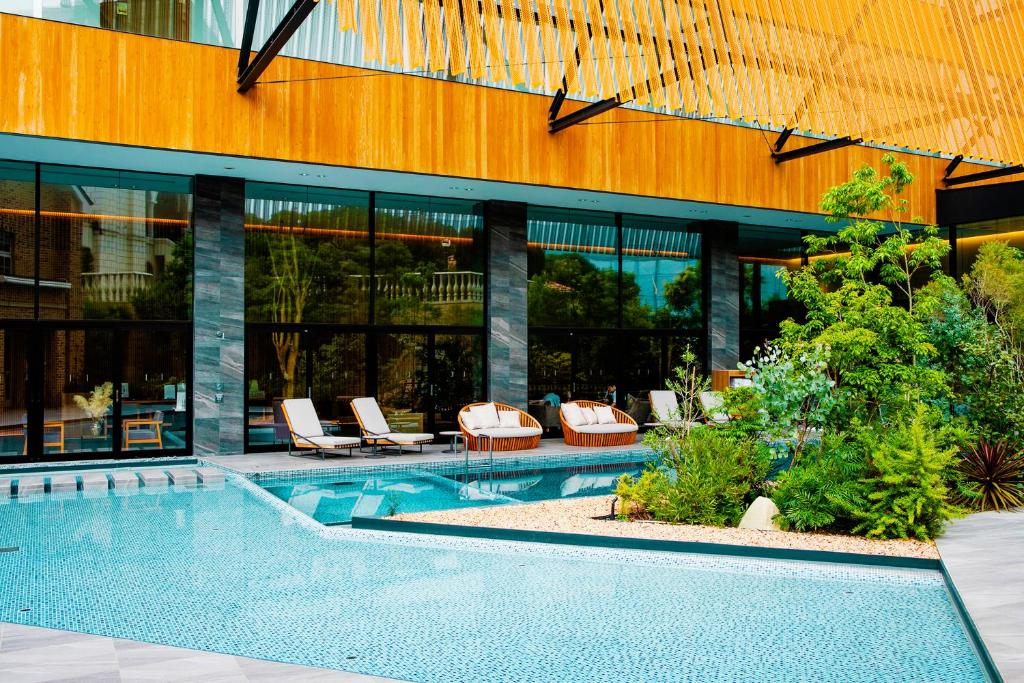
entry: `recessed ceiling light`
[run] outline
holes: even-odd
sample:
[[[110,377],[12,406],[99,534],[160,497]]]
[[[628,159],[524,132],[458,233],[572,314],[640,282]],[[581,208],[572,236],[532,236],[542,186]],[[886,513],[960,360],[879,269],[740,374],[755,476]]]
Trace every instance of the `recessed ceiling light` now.
[[[328,177],[324,174],[317,174],[317,178],[325,178]]]
[[[456,186],[452,185],[453,186],[449,186],[449,189],[455,191],[472,191],[473,188],[469,187],[460,186]]]
[[[231,166],[224,166],[223,168],[226,170],[234,170],[235,167]]]
[[[309,174],[304,172],[300,172],[299,175],[304,177],[309,176]]]

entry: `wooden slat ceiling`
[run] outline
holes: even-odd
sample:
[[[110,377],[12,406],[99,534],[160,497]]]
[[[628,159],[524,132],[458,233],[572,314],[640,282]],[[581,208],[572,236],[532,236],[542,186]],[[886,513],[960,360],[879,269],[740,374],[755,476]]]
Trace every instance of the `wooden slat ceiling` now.
[[[852,135],[874,143],[1011,163],[1024,160],[1024,0],[721,0],[330,0],[338,3],[339,29],[361,34],[365,61],[401,66],[404,70],[448,73],[510,86],[524,85],[553,92],[562,86],[570,96],[619,99],[704,118],[727,119],[832,136]]]

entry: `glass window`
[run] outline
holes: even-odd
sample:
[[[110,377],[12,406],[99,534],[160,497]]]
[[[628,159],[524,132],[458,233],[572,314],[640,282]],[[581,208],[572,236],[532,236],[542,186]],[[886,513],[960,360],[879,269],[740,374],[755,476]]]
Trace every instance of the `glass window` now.
[[[740,225],[738,246],[740,275],[741,309],[741,354],[744,359],[749,358],[754,348],[777,335],[779,324],[785,319],[800,315],[800,307],[788,297],[788,291],[781,277],[781,272],[799,269],[802,263],[803,243],[802,233],[797,230],[758,226]]]
[[[220,45],[232,46],[233,29],[240,20],[238,9],[240,0],[13,0],[13,5],[4,7],[4,11],[58,21],[158,37],[203,42]],[[277,14],[272,6],[266,10]]]
[[[187,320],[191,317],[193,260],[191,226],[191,180],[185,177],[56,166],[41,166],[40,285],[40,318],[68,319]]]
[[[0,318],[31,318],[35,316],[33,291],[35,274],[34,270],[35,218],[35,169],[33,165],[13,162],[0,162],[0,232],[4,237],[0,249]]]
[[[528,324],[537,326],[610,327],[618,326],[618,241],[614,214],[530,207],[528,215]]]
[[[623,279],[622,288],[623,326],[686,329],[699,329],[702,325],[703,291],[701,263],[701,233],[688,231],[688,222],[636,216],[623,216],[622,225],[623,254],[622,259]]]
[[[380,324],[415,324],[479,326],[483,324],[485,274],[482,204],[478,202],[399,195],[377,194],[375,198],[375,323]]]
[[[987,242],[996,241],[1006,242],[1012,247],[1024,250],[1024,216],[1019,216],[961,225],[957,227],[957,251],[956,255],[958,268],[957,272],[961,274],[968,274],[978,254],[978,250]]]
[[[253,322],[298,323],[313,322],[348,324],[366,323],[368,318],[370,249],[368,226],[368,193],[329,189],[249,183],[246,190],[246,321]]]

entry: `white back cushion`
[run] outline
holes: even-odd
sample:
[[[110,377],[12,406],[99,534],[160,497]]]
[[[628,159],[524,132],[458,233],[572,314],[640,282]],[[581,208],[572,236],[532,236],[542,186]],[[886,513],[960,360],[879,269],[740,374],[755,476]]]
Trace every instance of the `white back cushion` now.
[[[653,390],[649,392],[653,416],[660,421],[667,421],[678,417],[679,410],[678,403],[675,392],[668,390]]]
[[[324,436],[323,431],[311,399],[305,398],[301,399],[287,399],[282,402],[282,407],[291,426],[291,431],[302,436]]]
[[[477,429],[486,429],[499,427],[500,423],[497,410],[493,402],[481,405],[470,407],[470,412]]]
[[[597,417],[598,424],[615,424],[617,421],[611,406],[599,406],[594,408],[594,411]]]
[[[587,423],[586,422],[581,409],[577,404],[571,402],[561,404],[561,410],[567,423],[571,426],[579,426]]]
[[[474,430],[478,428],[472,414],[469,410],[465,410],[460,413],[461,420],[464,427],[469,430]]]
[[[517,428],[521,426],[519,411],[513,410],[504,410],[502,411],[498,411],[499,423],[500,428]]]
[[[596,414],[593,408],[589,407],[580,407],[586,424],[593,425],[598,423],[598,419]]]
[[[364,429],[371,434],[385,434],[390,432],[391,430],[375,398],[371,397],[356,398],[352,400],[351,405],[353,410],[358,416]]]

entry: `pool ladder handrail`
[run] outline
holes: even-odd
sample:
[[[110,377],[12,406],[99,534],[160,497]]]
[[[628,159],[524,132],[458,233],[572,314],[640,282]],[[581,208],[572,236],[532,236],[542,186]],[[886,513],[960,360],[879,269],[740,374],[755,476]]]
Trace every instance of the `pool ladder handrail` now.
[[[489,447],[489,481],[493,481],[494,475],[494,452],[493,443],[494,437],[485,430],[477,434],[477,443],[482,446],[483,439],[487,439]],[[469,455],[468,440],[463,438],[464,460],[464,475],[465,487],[469,487]],[[478,448],[478,453],[483,449]]]

